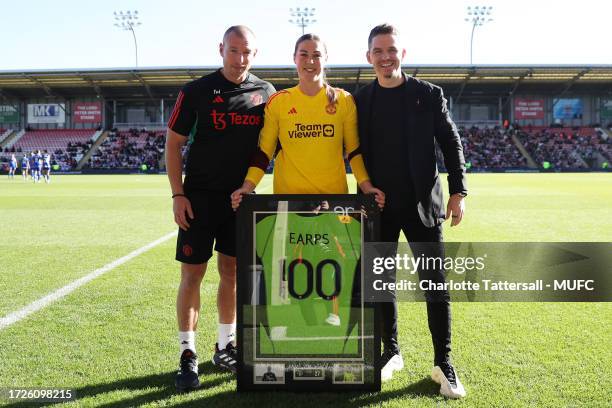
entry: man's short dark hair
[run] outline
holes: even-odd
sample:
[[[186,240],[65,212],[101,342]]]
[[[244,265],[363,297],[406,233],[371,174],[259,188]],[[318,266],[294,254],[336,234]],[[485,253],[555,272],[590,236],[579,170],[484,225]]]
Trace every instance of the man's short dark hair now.
[[[397,28],[392,25],[385,23],[378,25],[372,29],[369,35],[368,40],[368,49],[370,49],[373,38],[379,35],[384,35],[386,34],[398,36],[399,34]]]
[[[223,36],[223,42],[225,43],[226,40],[228,36],[232,33],[236,34],[242,38],[245,38],[247,34],[248,35],[252,36],[254,39],[255,35],[254,33],[249,27],[242,25],[236,25],[228,28],[225,32]]]

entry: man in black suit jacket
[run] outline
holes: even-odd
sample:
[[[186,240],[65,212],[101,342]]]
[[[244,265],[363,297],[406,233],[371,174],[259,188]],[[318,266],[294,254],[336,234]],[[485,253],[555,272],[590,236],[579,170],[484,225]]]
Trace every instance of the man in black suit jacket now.
[[[452,216],[451,227],[461,223],[465,207],[464,198],[467,193],[464,156],[459,134],[449,115],[442,89],[430,83],[407,76],[401,71],[401,62],[407,52],[400,46],[397,30],[392,26],[384,24],[374,28],[369,35],[367,58],[374,68],[377,79],[355,93],[359,124],[360,145],[365,164],[372,181],[386,194],[386,204],[381,219],[381,241],[397,243],[400,231],[404,232],[409,243],[433,242],[433,252],[438,255],[443,254],[442,241],[442,223]],[[450,299],[448,291],[426,291],[426,297],[429,326],[434,346],[434,368],[431,377],[441,385],[440,392],[447,397],[458,398],[465,396],[465,392],[449,359],[451,334],[450,325]],[[383,381],[392,378],[393,372],[404,367],[397,340],[397,303],[393,294],[391,302],[380,303],[384,351],[381,364]],[[445,212],[441,182],[436,162],[435,142],[442,152],[447,170],[450,197]],[[445,279],[443,270],[419,270],[419,278],[441,282]]]

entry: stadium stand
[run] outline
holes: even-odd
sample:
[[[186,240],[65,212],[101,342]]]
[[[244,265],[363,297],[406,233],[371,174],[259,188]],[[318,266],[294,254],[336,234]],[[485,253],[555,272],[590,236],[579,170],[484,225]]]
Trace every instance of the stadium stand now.
[[[5,148],[3,147],[12,145],[12,142],[22,135],[19,134],[24,132],[22,131],[17,131],[9,129],[4,129],[0,135],[0,148]]]
[[[550,162],[553,170],[570,171],[574,170],[597,169],[602,161],[610,161],[609,139],[607,140],[594,128],[586,127],[575,129],[539,127],[533,126],[527,131],[514,129],[506,130],[500,127],[487,128],[469,127],[460,127],[459,131],[462,139],[466,161],[471,171],[490,171],[519,170],[541,167],[544,161]],[[124,169],[139,170],[144,163],[149,171],[160,168],[164,152],[164,131],[140,129],[118,130],[114,129],[85,166],[91,169]],[[438,164],[441,170],[445,170],[440,154]],[[273,161],[267,171],[272,173]],[[523,153],[517,143],[524,145]],[[555,138],[564,142],[550,142]],[[515,143],[513,136],[518,137],[519,142]],[[188,148],[184,147],[184,155]]]
[[[555,170],[576,170],[597,169],[603,160],[609,162],[611,158],[610,141],[602,132],[590,127],[565,128],[526,127],[516,130],[516,134],[539,166],[543,167],[546,162],[550,163],[550,167]]]
[[[609,135],[609,130],[604,128],[582,127],[570,128],[538,126],[515,127],[508,130],[498,127],[477,127],[459,127],[467,166],[470,171],[494,171],[538,169],[558,171],[574,171],[599,170],[607,167],[612,160],[612,139]],[[58,164],[61,171],[78,170],[77,165],[80,160],[86,169],[113,170],[142,170],[145,164],[148,172],[163,169],[165,130],[159,129],[152,130],[131,128],[122,130],[114,129],[108,132],[108,137],[94,145],[95,130],[30,130],[10,141],[5,149],[0,149],[0,168],[4,168],[13,152],[19,157],[34,150],[49,151],[52,155],[52,164]],[[444,163],[438,150],[438,165],[441,171],[445,171]],[[268,173],[273,171],[273,161],[268,168]],[[185,145],[184,155],[189,151]],[[90,151],[89,160],[85,156]],[[0,135],[4,134],[0,128]]]
[[[146,165],[148,170],[158,169],[160,161],[163,156],[165,140],[165,130],[153,130],[139,129],[119,130],[115,129],[110,132],[108,137],[93,154],[88,163],[85,167],[93,169],[140,169],[142,165]]]
[[[481,129],[476,127],[469,128],[459,128],[465,155],[466,163],[470,163],[471,168],[503,169],[506,168],[527,168],[527,160],[516,146],[512,139],[510,134],[499,127]]]
[[[6,147],[1,155],[6,162],[12,153],[17,153],[18,157],[36,150],[47,151],[52,154],[52,164],[56,164],[60,166],[60,170],[65,171],[72,170],[76,165],[81,157],[90,147],[92,143],[91,139],[96,130],[58,130],[31,130],[27,131],[10,147]]]
[[[443,86],[455,123],[462,126],[461,133],[467,166],[472,171],[611,171],[612,114],[607,107],[612,99],[612,65],[560,66],[516,65],[475,66],[471,64],[454,66],[442,65],[403,65],[406,74]],[[161,68],[68,70],[0,71],[0,88],[9,90],[8,95],[23,95],[21,99],[13,98],[1,103],[19,107],[19,122],[4,122],[1,127],[14,129],[7,134],[0,130],[0,162],[8,161],[6,147],[20,146],[24,130],[15,130],[16,126],[38,126],[26,116],[29,104],[39,104],[43,99],[51,104],[62,103],[70,100],[91,103],[100,99],[98,87],[103,87],[105,96],[98,122],[87,123],[77,121],[75,115],[67,115],[64,122],[51,122],[40,126],[47,128],[61,127],[100,126],[107,130],[92,146],[85,141],[71,143],[68,153],[68,142],[56,151],[66,155],[64,169],[97,173],[141,171],[144,164],[151,171],[164,170],[163,133],[179,91],[186,82],[216,71],[216,67],[171,67]],[[371,81],[375,76],[371,66],[328,66],[329,77],[335,85],[352,92]],[[253,67],[254,74],[273,83],[279,89],[295,85],[297,78],[294,66]],[[576,117],[560,117],[551,107],[560,99],[577,99]],[[518,99],[534,103],[533,115],[527,115],[517,103]],[[48,99],[51,91],[57,88],[60,92],[54,98]],[[85,153],[75,167],[72,158],[79,157]],[[29,131],[24,141],[32,136]],[[445,168],[440,160],[440,171]],[[40,148],[50,150],[47,145]]]
[[[461,137],[467,169],[473,171],[495,171],[527,169],[534,166],[529,166],[529,158],[524,155],[513,140],[512,135],[501,127],[483,127],[481,128],[474,126],[467,128],[462,126],[458,128]],[[440,171],[446,171],[441,152],[438,146],[436,146],[437,163]]]

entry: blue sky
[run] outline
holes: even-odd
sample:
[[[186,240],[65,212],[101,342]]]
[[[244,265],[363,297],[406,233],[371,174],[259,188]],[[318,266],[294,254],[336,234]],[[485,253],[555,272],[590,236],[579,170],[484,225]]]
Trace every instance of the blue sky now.
[[[415,1],[379,0],[375,1],[242,1],[139,0],[127,1],[110,0],[97,2],[68,0],[47,1],[31,0],[26,2],[2,1],[0,31],[3,39],[0,51],[0,70],[124,67],[134,67],[134,48],[131,34],[113,26],[113,10],[139,10],[143,25],[137,29],[140,67],[165,66],[217,66],[220,62],[217,47],[224,29],[233,24],[247,24],[257,33],[259,49],[256,65],[291,65],[293,44],[302,31],[289,23],[289,8],[299,6],[316,7],[316,22],[309,30],[318,34],[327,42],[330,64],[364,64],[368,33],[371,27],[382,22],[389,22],[399,26],[408,53],[405,64],[469,64],[469,46],[471,27],[464,19],[468,5],[492,5],[494,21],[476,29],[474,43],[474,64],[612,64],[611,35],[609,31],[612,1],[582,0],[577,7],[569,2],[535,0],[491,1],[484,3],[445,0]]]

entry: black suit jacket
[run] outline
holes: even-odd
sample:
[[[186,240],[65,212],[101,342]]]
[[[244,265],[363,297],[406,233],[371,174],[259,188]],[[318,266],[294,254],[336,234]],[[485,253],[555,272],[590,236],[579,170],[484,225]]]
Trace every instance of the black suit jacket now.
[[[451,120],[441,88],[428,82],[405,76],[404,84],[407,110],[404,117],[397,119],[405,121],[406,137],[408,141],[406,154],[409,161],[409,176],[412,181],[417,200],[417,210],[422,223],[429,228],[444,222],[445,217],[445,206],[441,183],[436,162],[435,147],[434,140],[438,143],[443,155],[448,174],[449,194],[467,193],[464,156],[459,134],[455,125]],[[371,134],[371,118],[372,102],[375,96],[377,80],[356,91],[354,96],[357,106],[360,146],[368,173],[372,170],[368,163],[371,145],[377,142],[376,135]]]

